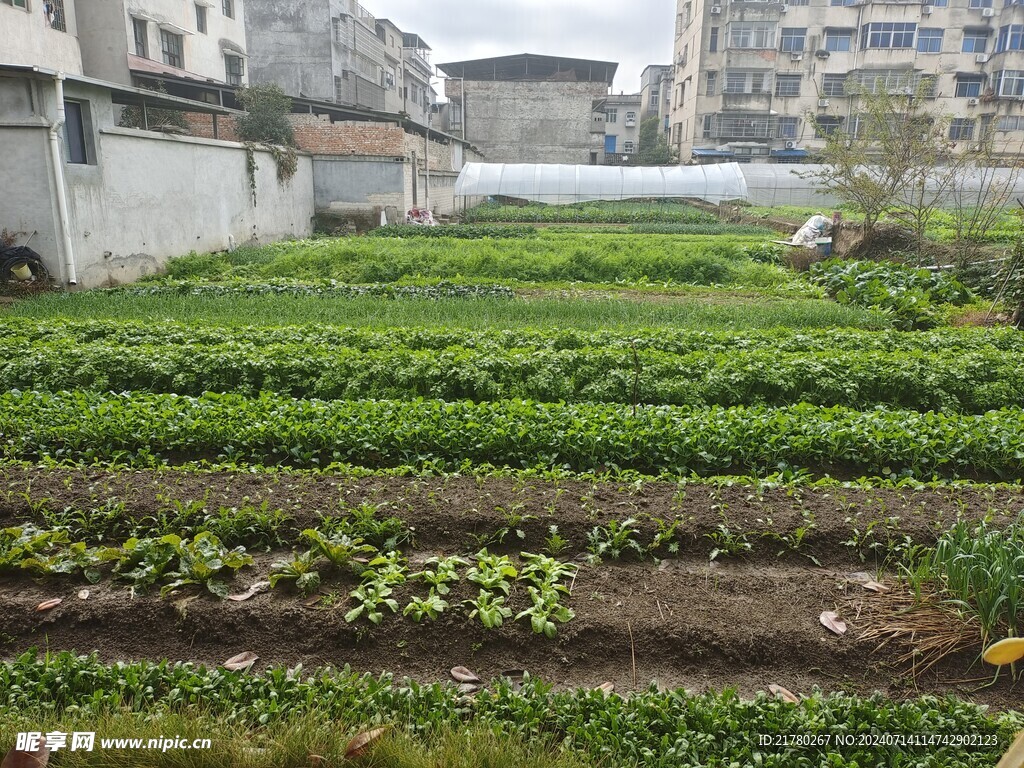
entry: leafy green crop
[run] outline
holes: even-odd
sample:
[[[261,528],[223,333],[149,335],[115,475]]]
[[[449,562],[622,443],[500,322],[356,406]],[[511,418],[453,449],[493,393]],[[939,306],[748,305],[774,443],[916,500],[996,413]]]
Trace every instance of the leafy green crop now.
[[[208,532],[200,532],[190,540],[181,541],[178,547],[179,562],[177,570],[166,574],[166,578],[173,580],[162,588],[161,595],[165,595],[182,586],[194,585],[203,586],[213,594],[223,599],[227,597],[228,591],[227,585],[218,578],[224,574],[233,575],[239,569],[253,563],[253,558],[240,546],[230,550],[224,547],[216,536]]]
[[[658,222],[715,224],[718,220],[714,214],[706,213],[695,207],[677,203],[660,202],[655,204],[648,203],[595,201],[563,205],[546,205],[538,202],[520,206],[489,204],[484,204],[468,209],[463,217],[471,222],[562,222],[585,223],[651,223]]]
[[[465,224],[461,225],[422,226],[418,225],[391,225],[379,227],[368,232],[368,237],[432,238],[479,239],[488,238],[519,239],[537,236],[537,228],[527,225],[512,225],[502,226]]]
[[[215,458],[246,464],[323,467],[335,462],[354,462],[364,466],[493,464],[514,467],[561,467],[579,472],[601,467],[675,476],[779,471],[780,467],[897,477],[1019,477],[1024,471],[1024,453],[1018,437],[1024,430],[1024,409],[1008,408],[975,416],[878,409],[865,412],[803,404],[782,408],[749,407],[721,408],[630,407],[618,405],[544,404],[525,401],[469,402],[320,401],[264,396],[253,400],[225,394],[191,398],[165,395],[14,392],[0,395],[0,432],[16,437],[0,444],[0,455],[8,459],[51,459],[76,462],[118,461],[137,466],[155,466],[171,461]]]
[[[505,605],[506,597],[501,595],[496,595],[486,589],[481,589],[478,596],[475,600],[467,600],[462,604],[469,609],[469,619],[479,618],[483,626],[488,629],[493,629],[502,626],[504,619],[512,617],[512,610]]]
[[[466,580],[476,583],[485,590],[492,592],[502,592],[505,596],[509,595],[512,581],[516,579],[518,571],[507,556],[501,555],[492,555],[484,548],[474,555],[475,565],[466,572]]]
[[[316,592],[319,588],[321,581],[317,566],[320,559],[314,551],[307,551],[296,556],[289,560],[278,560],[272,564],[269,579],[270,587],[275,588],[281,581],[293,583],[301,595],[307,596]]]

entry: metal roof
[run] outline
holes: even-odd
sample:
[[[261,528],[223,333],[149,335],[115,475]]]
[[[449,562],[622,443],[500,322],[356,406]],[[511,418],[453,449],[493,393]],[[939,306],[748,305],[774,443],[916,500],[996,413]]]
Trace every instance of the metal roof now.
[[[458,62],[438,64],[437,68],[450,77],[462,77],[469,80],[507,81],[555,81],[612,83],[619,63],[602,61],[523,53],[519,54]]]

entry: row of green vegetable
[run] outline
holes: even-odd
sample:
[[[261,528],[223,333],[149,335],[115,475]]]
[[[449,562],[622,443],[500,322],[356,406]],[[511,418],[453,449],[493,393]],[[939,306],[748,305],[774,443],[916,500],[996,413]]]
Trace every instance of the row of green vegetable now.
[[[521,685],[496,673],[494,681],[469,700],[450,685],[357,674],[348,668],[310,671],[272,667],[247,673],[164,661],[104,664],[95,656],[29,652],[0,665],[0,717],[53,716],[70,718],[115,712],[169,713],[201,710],[229,722],[258,727],[315,712],[353,728],[385,725],[422,737],[450,728],[491,728],[532,741],[552,742],[608,765],[659,768],[698,766],[756,765],[771,768],[884,765],[893,768],[935,768],[952,765],[974,768],[993,765],[1023,723],[1018,713],[988,714],[984,707],[951,698],[925,697],[896,703],[879,695],[868,697],[813,692],[794,704],[764,693],[744,700],[734,691],[693,695],[681,690],[658,691],[655,687],[625,697],[596,690],[555,691],[550,685],[527,675]]]
[[[299,400],[270,394],[255,398],[209,394],[198,398],[161,394],[42,393],[17,391],[0,395],[0,455],[9,460],[53,460],[73,462],[126,462],[139,467],[202,460],[318,467],[341,461],[369,467],[472,462],[520,467],[560,467],[577,471],[627,469],[651,474],[712,475],[740,471],[773,472],[785,467],[853,475],[1021,479],[1024,474],[1024,410],[1012,407],[975,416],[880,409],[866,411],[801,404],[789,407],[690,407],[544,403],[510,400],[488,402]]]
[[[218,254],[193,254],[174,259],[166,265],[169,279],[218,280],[234,277],[261,281],[271,278],[310,280],[332,278],[348,283],[385,283],[409,277],[481,278],[539,282],[566,281],[603,282],[647,280],[706,285],[731,283],[770,286],[792,280],[792,274],[774,265],[755,263],[743,248],[763,242],[763,236],[719,235],[595,235],[543,233],[535,238],[485,239],[451,239],[441,243],[431,238],[346,238],[294,241]]]
[[[1012,328],[945,328],[919,332],[869,331],[850,328],[711,331],[663,328],[631,332],[546,329],[485,330],[398,327],[384,330],[316,325],[273,327],[231,327],[194,323],[19,318],[4,318],[4,332],[0,342],[4,355],[30,354],[45,343],[68,342],[75,344],[101,342],[129,347],[141,345],[186,345],[199,347],[226,344],[276,345],[306,345],[312,347],[347,347],[364,351],[406,347],[413,350],[443,350],[451,347],[498,353],[514,350],[576,350],[604,348],[627,352],[632,348],[682,355],[693,353],[723,354],[742,351],[792,353],[842,352],[983,353],[995,350],[1024,356],[1024,335]]]
[[[484,224],[435,225],[430,227],[415,225],[392,225],[376,228],[366,234],[371,237],[433,238],[475,239],[492,238],[525,238],[538,236],[540,230],[529,224]],[[697,223],[661,223],[633,224],[623,228],[586,228],[569,225],[555,225],[544,230],[548,232],[566,233],[575,232],[591,234],[607,233],[697,235],[752,235],[769,237],[775,234],[772,229],[759,226],[701,222]]]
[[[1024,405],[1024,368],[1019,351],[988,348],[952,355],[947,351],[820,350],[785,351],[761,345],[752,348],[677,354],[649,349],[600,346],[566,349],[451,346],[443,349],[417,349],[399,346],[365,349],[308,342],[253,343],[245,341],[213,343],[103,339],[84,343],[71,337],[30,340],[16,336],[0,340],[0,390],[25,389],[49,390],[140,391],[194,395],[212,391],[254,396],[263,390],[303,398],[336,399],[396,399],[425,398],[480,401],[519,398],[550,402],[604,402],[688,405],[784,405],[800,402],[861,408],[883,405],[919,410],[937,409],[978,413],[997,408]]]

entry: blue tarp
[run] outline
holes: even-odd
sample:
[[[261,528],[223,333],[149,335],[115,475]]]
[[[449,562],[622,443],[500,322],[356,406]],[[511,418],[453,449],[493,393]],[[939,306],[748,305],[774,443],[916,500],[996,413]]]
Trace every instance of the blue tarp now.
[[[805,149],[774,149],[770,151],[772,157],[782,157],[803,158],[808,156],[809,151]]]
[[[700,157],[733,157],[735,153],[730,150],[724,150],[705,148],[692,148],[692,155]]]

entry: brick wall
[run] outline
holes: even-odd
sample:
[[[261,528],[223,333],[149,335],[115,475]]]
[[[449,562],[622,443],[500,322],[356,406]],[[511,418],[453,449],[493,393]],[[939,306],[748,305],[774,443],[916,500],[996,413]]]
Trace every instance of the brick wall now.
[[[346,122],[331,123],[328,116],[294,114],[289,116],[298,149],[315,154],[352,155],[391,157],[402,157],[406,155],[404,130],[395,123]],[[213,121],[210,115],[188,113],[187,116],[193,135],[213,139]],[[238,141],[236,121],[231,117],[219,117],[218,122],[218,135],[221,140]]]

